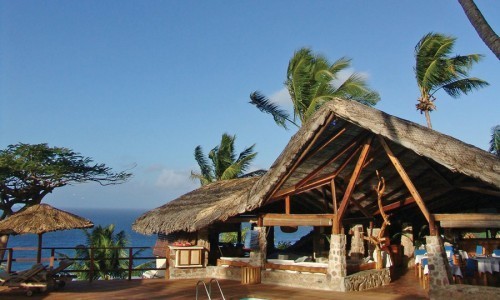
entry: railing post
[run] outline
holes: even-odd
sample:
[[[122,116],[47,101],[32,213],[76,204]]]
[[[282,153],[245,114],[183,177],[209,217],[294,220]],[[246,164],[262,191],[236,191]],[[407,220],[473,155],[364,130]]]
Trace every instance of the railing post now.
[[[51,254],[49,263],[49,267],[54,267],[55,255],[55,248],[51,248]]]
[[[89,275],[89,282],[92,282],[94,273],[94,249],[92,246],[90,249],[90,258]]]
[[[129,247],[129,253],[128,262],[129,260],[128,267],[128,280],[131,280],[132,276],[133,262],[133,251],[132,247]]]
[[[12,270],[12,263],[13,253],[13,249],[11,248],[6,249],[8,250],[7,257],[7,273],[10,273]]]

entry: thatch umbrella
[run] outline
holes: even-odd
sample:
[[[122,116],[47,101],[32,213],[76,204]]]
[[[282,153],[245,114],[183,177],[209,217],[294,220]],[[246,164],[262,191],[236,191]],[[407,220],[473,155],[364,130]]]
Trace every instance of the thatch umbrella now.
[[[40,263],[41,259],[42,237],[43,233],[62,230],[88,228],[95,226],[91,221],[73,214],[53,207],[47,204],[38,204],[16,213],[4,220],[0,222],[0,233],[5,234],[38,234],[38,242],[37,263]]]

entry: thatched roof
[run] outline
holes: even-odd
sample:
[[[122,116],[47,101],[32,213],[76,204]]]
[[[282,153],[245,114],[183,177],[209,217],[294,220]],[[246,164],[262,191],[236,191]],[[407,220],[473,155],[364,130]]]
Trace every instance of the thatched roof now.
[[[133,225],[132,229],[142,234],[165,233],[169,233],[177,231],[183,231],[192,232],[209,225],[217,221],[223,221],[232,216],[245,212],[246,200],[250,189],[260,177],[247,177],[238,179],[219,181],[203,186],[176,199],[162,206],[145,213],[136,220]]]
[[[91,221],[68,212],[55,208],[47,204],[40,204],[29,207],[26,209],[12,215],[6,219],[0,222],[0,232],[4,234],[25,234],[29,233],[36,234],[42,234],[48,232],[72,229],[77,229],[93,227],[94,225]]]
[[[378,182],[376,171],[380,172],[387,182],[382,204],[402,211],[398,215],[423,217],[415,202],[404,203],[411,196],[408,189],[389,159],[380,141],[382,136],[403,166],[431,213],[441,213],[477,211],[485,207],[500,211],[500,160],[490,153],[433,130],[353,101],[335,99],[324,104],[321,108],[293,137],[269,170],[263,176],[216,182],[193,191],[143,215],[134,222],[133,229],[145,234],[185,231],[191,232],[242,213],[284,212],[283,195],[291,196],[291,213],[332,213],[333,209],[330,181],[325,179],[335,173],[336,196],[338,203],[342,198],[356,165],[361,147],[367,140],[371,139],[368,157],[357,181],[351,199],[356,205],[349,205],[348,212],[353,218],[376,214],[378,208],[374,188]]]
[[[352,198],[358,201],[365,210],[373,214],[377,209],[373,188],[378,181],[374,171],[379,170],[387,181],[385,204],[398,202],[410,196],[407,189],[385,153],[378,136],[383,136],[392,150],[401,162],[424,199],[428,201],[432,211],[441,211],[446,207],[465,208],[464,204],[472,209],[481,205],[500,206],[500,160],[492,154],[456,139],[412,122],[392,116],[376,109],[351,101],[335,99],[324,104],[321,108],[292,138],[284,150],[266,174],[252,187],[247,207],[249,211],[270,203],[270,198],[274,195],[296,188],[301,185],[301,180],[312,182],[333,173],[337,170],[343,170],[335,178],[340,199],[354,169],[358,155],[354,151],[359,148],[359,144],[347,150],[348,145],[357,141],[362,144],[368,136],[373,138],[368,161],[359,178]],[[318,198],[331,199],[330,189],[323,186],[292,195],[297,207],[304,213],[307,209],[311,213],[325,207],[324,201]],[[314,170],[338,154],[339,158],[328,164],[317,174],[311,178],[306,178]],[[349,163],[348,158],[351,154],[355,157]],[[327,143],[331,139],[335,140],[331,143]],[[347,166],[342,169],[344,162]],[[354,212],[359,211],[355,206]]]

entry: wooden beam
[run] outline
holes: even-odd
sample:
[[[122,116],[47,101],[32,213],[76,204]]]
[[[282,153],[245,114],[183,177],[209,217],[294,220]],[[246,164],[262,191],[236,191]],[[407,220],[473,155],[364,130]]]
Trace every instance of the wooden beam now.
[[[403,201],[398,201],[394,203],[393,203],[383,206],[383,209],[386,213],[392,210],[397,209],[410,204],[415,203],[415,199],[412,197],[408,197],[408,198],[401,200]],[[376,215],[380,214],[380,210],[378,210],[373,214]]]
[[[333,214],[292,214],[288,215],[284,214],[274,214],[270,213],[263,216],[263,226],[333,226],[333,218],[336,216]]]
[[[285,199],[285,212],[287,215],[290,214],[290,195],[287,195]]]
[[[333,206],[333,211],[335,215],[338,213],[338,209],[336,193],[336,189],[335,178],[332,178],[331,181],[331,190]],[[334,218],[333,220],[332,233],[335,234],[340,234],[340,224],[337,218]]]
[[[474,192],[487,195],[493,196],[500,197],[500,192],[483,188],[472,186],[461,186],[460,189]]]
[[[351,177],[338,210],[337,219],[341,222],[349,201],[355,188],[356,182],[362,170],[362,166],[363,166],[368,155],[373,137],[374,136],[370,135],[365,142],[363,146],[359,157]]]
[[[446,228],[500,228],[500,214],[492,214],[470,213],[464,213],[460,214],[433,214],[435,220],[440,222],[441,227]]]
[[[421,211],[428,222],[431,233],[431,235],[437,234],[433,217],[429,212],[424,202],[407,173],[404,169],[398,158],[392,152],[387,143],[383,137],[379,135],[379,140],[396,170],[398,172],[409,191],[412,196],[415,200]]]
[[[291,168],[290,171],[285,174],[278,182],[269,195],[271,195],[268,199],[276,198],[274,194],[276,193],[283,184],[291,175],[295,170],[303,161],[307,156],[309,152],[317,140],[321,135],[328,127],[328,126],[334,118],[334,114],[330,113],[325,122],[322,127],[310,142],[306,148],[295,162]]]

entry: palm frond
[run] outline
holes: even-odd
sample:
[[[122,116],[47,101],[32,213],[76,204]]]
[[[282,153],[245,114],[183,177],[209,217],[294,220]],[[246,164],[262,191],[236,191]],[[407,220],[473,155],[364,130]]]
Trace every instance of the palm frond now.
[[[493,128],[492,129],[492,136],[491,136],[489,152],[490,152],[494,154],[498,157],[500,158],[500,125],[498,125]]]
[[[448,95],[454,98],[459,97],[462,93],[466,95],[473,90],[476,90],[489,85],[489,83],[483,80],[476,78],[464,78],[466,79],[461,79],[448,84],[442,87]]]
[[[254,105],[261,111],[268,114],[272,115],[274,120],[276,124],[286,129],[287,129],[286,122],[287,121],[293,124],[298,127],[298,125],[290,119],[288,113],[277,105],[273,103],[258,91],[254,91],[250,96],[250,100],[251,99],[250,103]]]
[[[361,75],[357,73],[353,73],[343,82],[338,86],[334,93],[334,96],[341,97],[347,99],[353,100],[367,105],[374,105],[381,99],[378,93],[370,89],[364,79]]]
[[[213,171],[207,159],[206,159],[201,146],[200,145],[195,148],[195,152],[194,153],[195,159],[199,166],[200,167],[201,175],[208,179],[212,178],[213,176]]]

